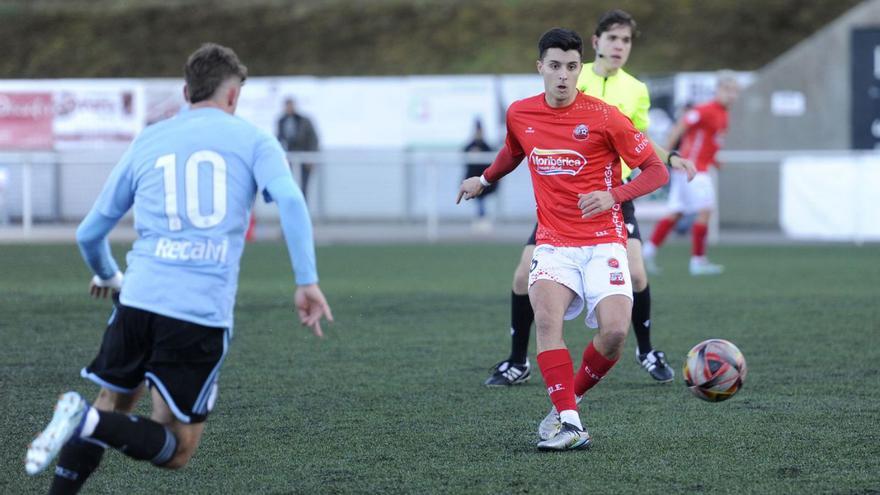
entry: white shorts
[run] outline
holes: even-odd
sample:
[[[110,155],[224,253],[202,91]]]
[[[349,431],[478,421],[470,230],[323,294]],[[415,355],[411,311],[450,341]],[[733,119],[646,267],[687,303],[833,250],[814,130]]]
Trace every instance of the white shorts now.
[[[586,302],[587,308],[586,325],[596,329],[598,325],[595,309],[599,302],[607,296],[620,294],[632,299],[632,289],[625,246],[615,243],[607,243],[594,246],[578,247],[557,247],[545,244],[537,246],[533,255],[529,276],[529,288],[538,280],[550,280],[561,284],[572,290],[576,296],[567,309],[563,319],[568,320],[576,318],[582,311]]]
[[[691,182],[687,181],[686,173],[678,170],[673,170],[670,178],[669,209],[673,212],[687,214],[697,213],[702,210],[714,209],[716,204],[716,195],[710,174],[706,172],[698,172]]]

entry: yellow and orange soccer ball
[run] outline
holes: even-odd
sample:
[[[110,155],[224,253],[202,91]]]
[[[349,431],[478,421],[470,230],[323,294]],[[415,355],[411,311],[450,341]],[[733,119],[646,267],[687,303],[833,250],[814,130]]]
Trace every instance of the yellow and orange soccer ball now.
[[[718,402],[726,400],[733,396],[742,388],[747,372],[746,360],[740,350],[731,342],[721,339],[710,339],[699,343],[690,350],[684,365],[683,374],[686,385],[691,392],[699,398],[711,402]]]

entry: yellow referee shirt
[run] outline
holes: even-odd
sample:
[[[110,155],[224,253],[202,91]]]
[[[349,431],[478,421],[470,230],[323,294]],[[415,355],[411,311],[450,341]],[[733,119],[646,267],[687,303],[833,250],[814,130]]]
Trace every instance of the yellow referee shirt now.
[[[647,86],[621,68],[614,75],[604,78],[593,71],[593,62],[584,65],[577,83],[577,88],[586,94],[603,100],[607,103],[615,106],[632,121],[635,127],[642,132],[646,132],[649,124],[649,118],[650,98]],[[624,165],[621,176],[625,179],[631,174],[631,170]]]

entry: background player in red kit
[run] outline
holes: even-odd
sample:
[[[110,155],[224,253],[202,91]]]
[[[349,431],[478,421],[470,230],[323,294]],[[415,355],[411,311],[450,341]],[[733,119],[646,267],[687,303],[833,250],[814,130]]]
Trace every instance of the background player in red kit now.
[[[573,31],[554,27],[539,39],[537,69],[544,79],[545,93],[513,103],[507,111],[507,139],[492,165],[479,177],[467,178],[461,185],[457,201],[474,198],[517,166],[524,159],[528,160],[537,206],[538,228],[529,281],[529,296],[535,312],[538,360],[554,408],[543,423],[554,423],[557,427],[540,435],[539,450],[565,450],[585,448],[592,442],[580,419],[576,399],[598,382],[619,359],[629,326],[632,303],[632,290],[625,246],[627,235],[619,203],[649,193],[666,183],[669,174],[644,135],[617,108],[577,91],[576,85],[582,66],[583,39]],[[563,320],[576,318],[586,306],[586,324],[600,329],[583,354],[583,363],[574,374],[571,357],[563,339]],[[631,182],[623,186],[620,176],[620,159],[643,172]]]
[[[697,168],[697,174],[690,183],[681,172],[673,171],[670,182],[669,209],[671,213],[657,224],[649,242],[645,244],[643,251],[646,264],[650,269],[656,271],[655,255],[670,231],[683,214],[697,214],[692,230],[692,254],[689,265],[691,275],[710,275],[723,273],[723,266],[710,263],[705,254],[709,219],[716,205],[716,196],[709,172],[711,166],[718,166],[716,158],[728,126],[728,108],[738,96],[739,86],[734,74],[727,70],[719,74],[715,99],[687,111],[670,133],[668,140],[673,145],[681,138],[680,154],[684,157],[693,161]]]

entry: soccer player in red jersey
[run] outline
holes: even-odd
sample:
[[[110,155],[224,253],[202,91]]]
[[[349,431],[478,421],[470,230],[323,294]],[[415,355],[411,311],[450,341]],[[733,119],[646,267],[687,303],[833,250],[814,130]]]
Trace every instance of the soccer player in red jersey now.
[[[647,86],[624,70],[638,32],[635,19],[623,10],[615,9],[603,14],[598,21],[591,40],[595,55],[593,63],[585,64],[579,77],[577,86],[579,90],[615,106],[632,121],[637,129],[647,133],[649,122],[650,97]],[[632,326],[636,341],[636,359],[651,378],[659,383],[667,383],[673,380],[674,372],[668,363],[664,352],[652,345],[651,293],[646,269],[642,256],[642,239],[633,201],[621,203],[624,223],[628,230],[627,255],[633,290]],[[513,275],[510,299],[510,352],[507,358],[494,365],[484,383],[488,387],[506,387],[527,382],[531,376],[531,364],[528,358],[528,347],[534,315],[528,296],[528,274],[536,243],[537,223],[522,251]],[[697,173],[694,164],[675,153],[670,154],[652,141],[655,153],[671,167],[684,170],[691,179]],[[630,169],[624,165],[622,176],[625,181],[630,175]]]
[[[545,93],[512,103],[507,112],[507,139],[492,165],[479,177],[471,177],[461,183],[457,201],[478,197],[484,189],[515,169],[525,159],[530,170],[537,206],[538,230],[529,279],[529,295],[535,314],[539,365],[554,407],[544,422],[556,425],[552,430],[541,429],[539,450],[568,450],[588,447],[592,440],[582,424],[577,409],[577,399],[598,382],[619,359],[628,330],[632,305],[632,289],[625,248],[627,238],[620,203],[656,190],[668,181],[668,173],[645,136],[616,108],[575,89],[582,66],[583,41],[575,31],[553,27],[539,39],[537,69],[544,79]],[[563,337],[563,320],[575,318],[587,307],[586,325],[600,330],[583,353],[583,362],[576,373]],[[642,172],[628,184],[621,183],[620,159]]]
[[[670,181],[669,209],[671,213],[657,224],[649,242],[645,244],[643,252],[647,267],[656,270],[655,256],[658,249],[678,220],[685,214],[697,214],[692,230],[692,253],[689,266],[690,273],[695,276],[719,274],[723,272],[723,266],[709,262],[706,256],[706,241],[709,220],[716,205],[716,196],[709,172],[712,166],[718,166],[716,155],[722,145],[724,135],[728,126],[728,108],[738,96],[739,86],[734,74],[726,71],[719,74],[715,99],[710,102],[700,105],[686,112],[670,133],[668,140],[672,144],[681,139],[680,154],[693,161],[697,168],[697,174],[690,183],[682,173],[673,171]]]

